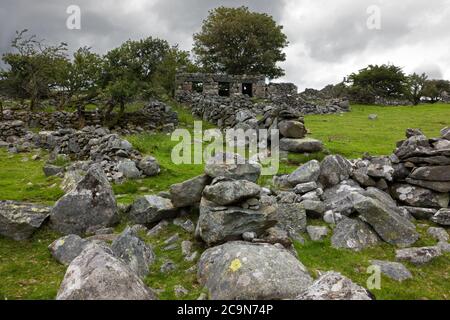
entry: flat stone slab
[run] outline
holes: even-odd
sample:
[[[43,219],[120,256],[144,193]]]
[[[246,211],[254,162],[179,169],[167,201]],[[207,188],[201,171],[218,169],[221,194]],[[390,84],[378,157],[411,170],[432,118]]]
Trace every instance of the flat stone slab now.
[[[323,150],[323,145],[321,141],[314,139],[308,138],[298,139],[284,138],[280,140],[280,150],[285,151],[296,153],[312,153],[319,152]]]
[[[403,264],[396,262],[385,261],[377,260],[371,260],[370,262],[372,265],[379,266],[383,274],[392,279],[400,282],[405,280],[410,279],[413,277],[411,273]]]

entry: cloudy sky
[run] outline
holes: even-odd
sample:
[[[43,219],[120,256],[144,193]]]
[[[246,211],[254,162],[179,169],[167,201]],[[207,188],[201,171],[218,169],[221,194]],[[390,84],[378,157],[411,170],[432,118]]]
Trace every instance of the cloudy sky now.
[[[50,42],[67,42],[72,50],[82,46],[89,46],[99,53],[103,53],[129,39],[138,39],[149,35],[163,38],[174,44],[179,44],[182,49],[190,50],[192,46],[192,34],[198,31],[209,10],[220,5],[231,6],[245,5],[256,11],[270,13],[283,27],[291,43],[286,50],[287,60],[283,64],[287,75],[278,81],[295,82],[301,88],[320,88],[330,83],[339,82],[347,75],[370,64],[394,63],[403,67],[406,72],[426,72],[433,78],[450,78],[450,0],[267,0],[126,0],[0,0],[0,53],[10,50],[9,46],[16,30],[28,29]],[[78,5],[81,10],[81,30],[70,30],[66,27],[67,9],[71,5]],[[379,8],[380,28],[367,28],[368,20],[376,24],[373,7]]]

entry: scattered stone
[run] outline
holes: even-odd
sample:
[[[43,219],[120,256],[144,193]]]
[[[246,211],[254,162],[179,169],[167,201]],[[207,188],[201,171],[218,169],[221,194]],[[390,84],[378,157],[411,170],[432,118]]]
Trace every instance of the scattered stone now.
[[[450,209],[440,209],[431,219],[432,221],[440,225],[445,226],[450,226]]]
[[[120,162],[117,167],[118,171],[123,174],[124,177],[128,179],[138,179],[141,177],[141,173],[137,167],[134,161],[130,160],[127,159]]]
[[[0,201],[0,235],[19,241],[29,239],[32,235],[43,223],[49,216],[51,208],[46,206],[10,201]]]
[[[72,261],[67,270],[57,295],[56,300],[155,300],[156,296],[128,266],[119,259],[108,253],[98,246],[88,246],[79,256]]]
[[[400,282],[404,281],[408,279],[412,279],[413,277],[411,273],[403,264],[396,262],[384,261],[376,260],[372,260],[369,262],[373,265],[380,267],[382,273],[392,279]]]
[[[329,229],[327,227],[313,226],[307,226],[307,232],[312,241],[323,241],[328,234],[329,233]]]
[[[189,262],[193,262],[197,259],[198,255],[198,252],[196,251],[194,252],[188,256],[186,258],[185,256],[185,261]],[[194,267],[196,267],[195,265]]]
[[[192,248],[193,244],[191,241],[185,240],[187,241],[182,241],[181,246],[183,256],[189,256],[191,253]]]
[[[373,121],[374,120],[378,120],[378,115],[374,114],[370,114],[368,117],[368,119]]]
[[[278,126],[279,129],[282,136],[288,138],[300,139],[305,137],[307,132],[305,127],[304,124],[298,121],[287,120],[285,121],[281,121]]]
[[[175,207],[180,208],[192,206],[197,205],[200,203],[202,195],[204,189],[212,180],[206,175],[202,175],[181,183],[172,185],[170,188],[170,198],[172,202]]]
[[[435,246],[435,247],[410,248],[396,250],[396,259],[402,261],[407,261],[413,264],[417,265],[421,265],[425,264],[442,255],[442,251],[439,247]]]
[[[349,279],[337,272],[331,271],[333,272],[328,272],[323,275],[317,280],[306,290],[296,297],[297,300],[373,300],[373,295],[368,290],[354,283]]]
[[[325,204],[324,203],[320,201],[310,200],[303,200],[302,203],[308,217],[317,218],[322,218],[326,210],[325,208]]]
[[[175,286],[174,287],[174,292],[176,297],[179,298],[180,298],[187,295],[190,292],[182,286],[181,285],[177,285]]]
[[[177,210],[172,204],[171,200],[157,196],[153,195],[148,195],[139,198],[134,202],[129,212],[128,211],[128,216],[133,223],[145,225],[161,221],[161,220],[174,218],[177,214]]]
[[[160,172],[160,167],[158,162],[155,158],[151,156],[147,156],[140,160],[138,164],[138,168],[143,171],[144,174],[149,177],[155,176],[159,174]]]
[[[60,263],[67,266],[85,249],[90,242],[81,238],[77,235],[70,235],[63,237],[56,240],[51,244],[50,244],[48,248],[54,259]]]
[[[160,269],[160,272],[165,274],[173,271],[176,270],[177,266],[176,265],[173,261],[169,260],[165,262],[164,262]]]
[[[324,222],[329,223],[327,224],[335,225],[339,223],[344,217],[339,213],[335,213],[331,210],[329,210],[325,212],[323,218]]]
[[[90,227],[96,227],[99,229],[112,226],[116,223],[118,219],[116,201],[111,187],[103,171],[100,166],[93,165],[75,188],[58,200],[51,213],[50,218],[51,226],[57,231],[63,234],[72,234],[83,235]]]
[[[440,242],[448,242],[450,238],[448,233],[447,232],[444,228],[440,228],[430,227],[427,231],[427,233],[435,239]]]
[[[168,221],[166,220],[162,220],[162,221],[158,223],[158,224],[148,231],[147,236],[153,237],[158,235],[161,231],[169,225]]]
[[[165,246],[166,245],[168,245],[178,242],[180,239],[178,232],[177,234],[175,234],[170,237],[164,241]]]
[[[46,177],[55,176],[65,172],[63,167],[61,167],[49,164],[46,164],[43,168],[44,173]]]
[[[331,239],[331,243],[332,247],[337,248],[341,248],[348,249],[356,251],[360,251],[369,247],[375,246],[380,243],[380,240],[376,233],[365,223],[357,219],[353,219],[345,218],[336,225],[333,235]]]
[[[143,241],[135,235],[133,231],[128,227],[112,244],[111,248],[115,256],[116,256],[125,262],[139,277],[143,278],[149,273],[149,269],[150,265],[154,263],[156,258],[154,253],[152,249]]]
[[[405,206],[407,207],[402,207],[404,208],[415,218],[421,220],[431,220],[432,217],[436,214],[438,210],[437,209],[425,208],[413,207]]]
[[[189,233],[193,233],[195,230],[195,224],[189,219],[179,218],[177,218],[173,220],[174,225],[181,227],[184,230]]]
[[[277,226],[278,227],[288,232],[297,233],[303,232],[306,230],[307,218],[305,208],[302,204],[296,203],[278,203],[276,214]]]
[[[443,129],[442,128],[441,132],[440,132],[443,139],[450,140],[450,127],[447,127]]]
[[[245,242],[231,242],[212,248],[203,253],[198,264],[198,280],[200,284],[208,289],[210,298],[214,300],[270,300],[293,299],[311,285],[312,279],[301,262],[288,251],[269,244],[252,244]]]

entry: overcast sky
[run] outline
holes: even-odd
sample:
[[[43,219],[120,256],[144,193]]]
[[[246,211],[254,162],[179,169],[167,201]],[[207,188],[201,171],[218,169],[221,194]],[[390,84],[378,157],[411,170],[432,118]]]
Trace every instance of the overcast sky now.
[[[286,49],[287,59],[282,65],[286,71],[286,76],[278,81],[294,82],[301,88],[320,88],[328,84],[339,82],[347,75],[370,64],[393,63],[403,67],[406,72],[426,72],[433,78],[450,78],[450,0],[262,0],[239,1],[235,0],[67,0],[0,0],[0,53],[7,51],[16,31],[26,28],[50,42],[67,42],[72,50],[82,46],[91,46],[96,52],[103,53],[129,39],[137,39],[149,36],[161,37],[173,44],[179,44],[182,49],[190,50],[192,46],[192,34],[198,31],[209,10],[220,5],[231,6],[248,5],[252,10],[270,13],[283,26],[291,45]],[[68,15],[66,10],[69,5],[78,5],[81,10],[81,30],[70,30],[65,26]],[[375,5],[380,9],[380,29],[369,29],[366,24],[374,11],[367,12],[368,8]]]

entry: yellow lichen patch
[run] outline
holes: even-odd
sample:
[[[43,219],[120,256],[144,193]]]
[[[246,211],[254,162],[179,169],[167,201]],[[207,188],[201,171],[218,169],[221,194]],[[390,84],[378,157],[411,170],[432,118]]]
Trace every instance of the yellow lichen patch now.
[[[232,272],[235,272],[239,270],[242,266],[242,264],[240,260],[238,259],[236,259],[232,261],[229,268]]]

